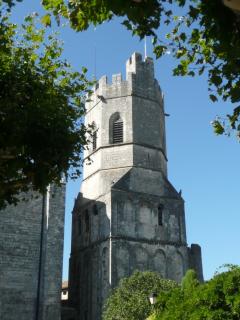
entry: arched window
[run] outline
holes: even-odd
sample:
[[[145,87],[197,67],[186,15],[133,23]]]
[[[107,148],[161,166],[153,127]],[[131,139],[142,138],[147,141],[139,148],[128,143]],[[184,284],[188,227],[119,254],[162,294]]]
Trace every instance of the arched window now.
[[[109,123],[109,143],[113,144],[122,143],[123,141],[123,121],[121,117],[120,116],[119,112],[115,112],[110,118]]]
[[[161,226],[163,225],[163,212],[164,206],[161,204],[159,204],[158,209],[158,225]]]

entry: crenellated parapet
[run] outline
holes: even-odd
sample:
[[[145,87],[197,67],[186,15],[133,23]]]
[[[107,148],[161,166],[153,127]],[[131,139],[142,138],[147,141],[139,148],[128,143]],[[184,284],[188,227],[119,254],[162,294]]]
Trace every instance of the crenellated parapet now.
[[[126,80],[123,79],[121,73],[112,75],[112,79],[111,83],[109,83],[106,75],[102,76],[99,80],[95,85],[93,89],[93,93],[90,98],[86,105],[86,109],[89,110],[101,101],[104,102],[108,99],[127,96],[137,96],[158,102],[159,104],[163,104],[163,98],[161,89],[157,81],[154,76],[154,67],[153,58],[148,57],[143,61],[142,55],[138,53],[134,53],[126,62]]]

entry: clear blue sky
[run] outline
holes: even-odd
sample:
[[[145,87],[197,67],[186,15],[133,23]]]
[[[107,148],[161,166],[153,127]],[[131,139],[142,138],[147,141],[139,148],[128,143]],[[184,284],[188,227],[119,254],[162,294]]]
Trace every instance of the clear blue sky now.
[[[240,240],[239,226],[240,222],[239,208],[240,192],[239,184],[240,178],[239,162],[240,158],[240,146],[235,137],[219,137],[214,134],[210,124],[214,117],[231,111],[231,104],[221,102],[213,104],[208,97],[206,77],[187,78],[173,77],[171,72],[174,62],[169,54],[155,62],[155,76],[158,80],[165,96],[165,111],[171,115],[166,119],[167,137],[168,165],[169,179],[177,190],[181,189],[185,204],[188,244],[197,243],[201,245],[202,249],[203,267],[205,279],[211,278],[218,267],[226,263],[240,264],[239,248]],[[89,78],[94,74],[94,51],[96,47],[96,73],[97,79],[106,73],[110,81],[112,74],[121,72],[125,77],[125,62],[135,50],[143,54],[144,44],[134,37],[116,20],[85,32],[77,33],[66,27],[60,29],[60,38],[64,40],[64,56],[77,70],[86,65],[89,71]],[[80,181],[67,183],[66,206],[63,279],[68,278],[68,260],[70,252],[71,226],[71,212],[74,200],[80,189]],[[40,11],[39,0],[24,0],[23,4],[18,4],[13,15],[13,20],[20,22],[23,16],[34,11]],[[150,39],[148,39],[148,55],[154,57],[151,50]]]

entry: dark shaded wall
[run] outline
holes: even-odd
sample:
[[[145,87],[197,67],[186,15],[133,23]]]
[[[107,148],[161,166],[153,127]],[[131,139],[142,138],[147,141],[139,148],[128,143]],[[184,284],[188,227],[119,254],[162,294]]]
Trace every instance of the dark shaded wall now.
[[[65,184],[61,187],[51,186],[45,197],[31,193],[24,195],[27,201],[22,201],[16,206],[9,206],[4,210],[0,211],[0,320],[60,320],[60,300],[62,269],[63,245],[64,216],[65,206]]]

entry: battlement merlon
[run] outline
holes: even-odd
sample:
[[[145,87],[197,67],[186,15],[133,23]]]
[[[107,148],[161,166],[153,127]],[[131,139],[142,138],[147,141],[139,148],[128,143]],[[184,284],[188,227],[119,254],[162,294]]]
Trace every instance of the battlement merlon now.
[[[86,110],[89,110],[101,101],[103,102],[110,98],[120,97],[124,96],[135,95],[156,101],[163,105],[163,97],[162,92],[157,80],[154,77],[154,63],[152,58],[148,57],[143,61],[141,53],[135,53],[126,61],[126,80],[123,80],[121,73],[112,75],[112,83],[108,83],[107,75],[102,76],[96,84],[93,89],[93,93],[90,98],[90,101],[86,103]]]
[[[143,75],[143,74],[153,81],[154,81],[154,66],[153,59],[147,56],[145,60],[142,59],[142,55],[140,53],[134,52],[131,57],[127,60],[126,65],[126,71],[127,79],[128,81],[129,72],[130,74],[132,73],[136,74],[138,76]]]

